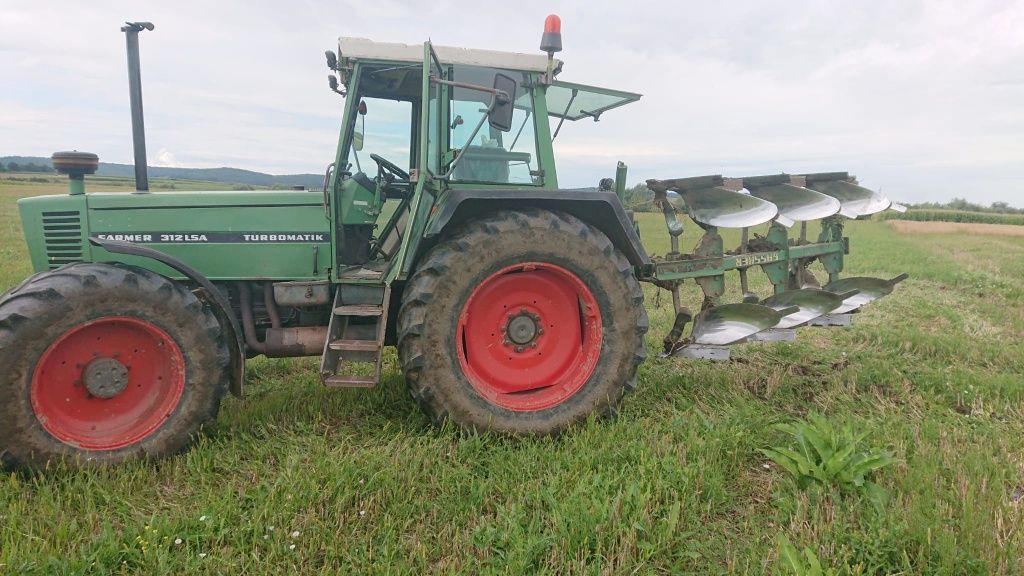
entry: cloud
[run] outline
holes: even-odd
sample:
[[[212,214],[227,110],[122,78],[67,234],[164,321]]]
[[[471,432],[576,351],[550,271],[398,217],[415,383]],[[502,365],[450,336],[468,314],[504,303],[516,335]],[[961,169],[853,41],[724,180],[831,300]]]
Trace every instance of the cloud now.
[[[157,154],[155,160],[151,162],[152,165],[162,167],[179,167],[184,166],[176,158],[174,154],[167,150],[166,148],[161,148]]]
[[[527,0],[496,13],[468,0],[446,0],[430,3],[390,0],[372,4],[316,0],[293,3],[183,0],[167,5],[98,0],[84,4],[67,0],[7,7],[0,15],[0,52],[5,82],[0,98],[0,153],[45,155],[71,147],[97,152],[105,161],[130,162],[132,153],[123,36],[118,30],[125,17],[153,20],[157,30],[140,35],[147,134],[150,148],[173,152],[172,161],[198,167],[229,165],[270,172],[321,172],[334,155],[343,100],[328,90],[322,53],[342,35],[415,43],[431,38],[439,44],[535,52],[544,16],[552,10],[563,17],[565,79],[644,93],[642,101],[604,115],[599,123],[583,121],[565,126],[556,143],[560,185],[590,185],[613,172],[619,158],[630,164],[630,180],[718,173],[736,176],[785,171],[847,170],[897,198],[912,201],[966,197],[978,202],[1005,201],[1024,206],[1024,105],[1024,3],[911,0],[905,2],[806,0],[777,3],[754,0],[677,2],[650,0],[622,2]],[[37,22],[46,22],[47,34],[39,34]]]

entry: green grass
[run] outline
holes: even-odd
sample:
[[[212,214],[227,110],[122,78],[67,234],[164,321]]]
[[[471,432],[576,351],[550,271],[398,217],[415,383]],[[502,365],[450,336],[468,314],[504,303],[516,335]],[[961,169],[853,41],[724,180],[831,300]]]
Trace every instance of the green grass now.
[[[766,573],[777,569],[780,535],[845,574],[1014,574],[1024,568],[1024,538],[1020,530],[1024,488],[1024,288],[1024,238],[956,235],[898,235],[885,222],[859,221],[847,226],[852,248],[846,273],[890,277],[905,271],[912,275],[892,296],[867,308],[851,329],[805,329],[792,344],[758,343],[735,348],[731,363],[654,358],[671,319],[670,298],[647,285],[651,358],[641,366],[638,391],[626,400],[617,418],[584,424],[561,438],[515,441],[433,428],[408,397],[393,352],[386,356],[383,383],[374,390],[324,390],[317,380],[314,359],[252,361],[248,374],[246,401],[226,400],[218,425],[189,453],[166,461],[79,472],[0,476],[0,573],[32,574],[453,573],[645,574]],[[865,436],[862,446],[891,450],[899,461],[874,477],[891,497],[881,512],[863,498],[800,490],[758,450],[788,441],[771,426],[813,412],[850,425]],[[12,286],[30,272],[13,202],[27,194],[63,192],[63,184],[0,182],[0,290]],[[644,240],[654,254],[667,252],[667,239],[657,214],[640,214]],[[696,244],[697,228],[689,225],[682,246]],[[684,290],[691,305],[699,303],[695,285]],[[767,284],[761,277],[753,287],[765,295]]]

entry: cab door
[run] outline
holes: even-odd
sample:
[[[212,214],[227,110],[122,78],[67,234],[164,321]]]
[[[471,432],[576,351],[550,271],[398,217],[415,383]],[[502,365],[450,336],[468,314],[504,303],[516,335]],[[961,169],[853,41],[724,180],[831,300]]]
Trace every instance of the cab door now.
[[[369,61],[357,63],[352,73],[339,147],[335,163],[335,177],[329,186],[332,208],[327,211],[335,223],[336,259],[338,272],[354,266],[368,265],[379,273],[383,270],[378,260],[390,261],[397,250],[397,228],[405,224],[391,217],[401,203],[400,213],[406,213],[413,185],[409,181],[410,173],[417,167],[422,73],[418,64],[400,65],[390,61]]]
[[[406,230],[402,237],[401,247],[389,267],[386,281],[404,280],[411,274],[412,256],[417,249],[425,229],[428,216],[435,203],[444,190],[444,181],[434,177],[441,172],[441,154],[446,148],[447,128],[447,109],[448,87],[435,81],[448,80],[448,74],[429,41],[423,44],[422,80],[419,121],[420,127],[418,138],[418,156],[415,167],[411,174],[413,191],[409,206],[409,213]]]

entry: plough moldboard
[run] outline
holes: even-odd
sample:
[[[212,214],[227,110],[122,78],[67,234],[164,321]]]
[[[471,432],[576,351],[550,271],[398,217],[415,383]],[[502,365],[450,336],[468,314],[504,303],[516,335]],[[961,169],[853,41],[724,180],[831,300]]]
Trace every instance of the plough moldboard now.
[[[870,277],[839,278],[850,243],[844,235],[844,220],[870,215],[885,210],[906,211],[882,194],[860,186],[855,178],[844,172],[795,175],[786,174],[729,179],[719,175],[646,181],[663,213],[671,241],[671,251],[655,263],[650,281],[671,292],[676,320],[664,343],[666,355],[719,360],[728,360],[730,346],[749,341],[792,341],[797,327],[806,326],[850,326],[853,314],[865,305],[892,292],[894,285],[908,277],[904,273],[890,280]],[[679,252],[679,238],[684,230],[667,195],[675,191],[685,203],[687,214],[705,232],[691,253]],[[704,293],[701,311],[695,315],[680,303],[680,285],[692,278]],[[759,267],[767,276],[774,292],[763,299],[750,291],[748,284],[748,270]],[[723,303],[726,272],[737,271],[743,296],[739,303]],[[725,250],[718,228],[740,228],[741,244],[734,250]],[[827,274],[824,286],[807,267],[819,261]],[[820,231],[815,239],[808,238],[808,221],[820,220]],[[750,228],[768,223],[767,234],[750,236]],[[798,225],[798,235],[791,238],[789,229]],[[685,327],[692,323],[690,334],[684,338]]]

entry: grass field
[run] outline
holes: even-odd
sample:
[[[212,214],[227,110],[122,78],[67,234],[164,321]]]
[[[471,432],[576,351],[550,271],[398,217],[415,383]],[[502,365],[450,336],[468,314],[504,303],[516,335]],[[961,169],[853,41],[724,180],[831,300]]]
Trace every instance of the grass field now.
[[[191,452],[167,461],[72,473],[0,476],[0,574],[50,574],[527,573],[655,574],[768,573],[776,571],[780,534],[843,574],[1015,574],[1024,569],[1024,443],[1024,237],[897,232],[886,222],[850,223],[847,275],[911,276],[894,295],[867,308],[850,329],[804,329],[795,343],[737,346],[728,364],[656,358],[654,354],[671,321],[670,299],[646,287],[651,323],[648,361],[640,367],[639,388],[613,420],[585,424],[558,439],[510,440],[433,428],[408,397],[393,352],[386,357],[384,382],[374,390],[326,390],[318,383],[313,360],[254,360],[248,372],[248,399],[226,401],[218,423]],[[866,434],[865,446],[892,449],[899,461],[875,477],[892,496],[878,509],[861,496],[801,490],[757,450],[786,441],[770,425],[814,412]],[[14,204],[18,196],[64,191],[62,182],[0,182],[0,291],[30,274]],[[668,241],[656,214],[640,214],[642,231],[651,253],[665,253]],[[697,239],[691,224],[682,244],[690,248]],[[684,291],[696,305],[696,286]]]

